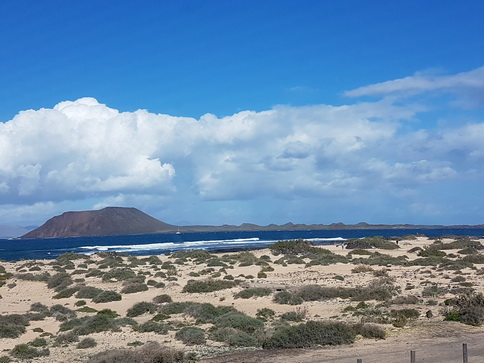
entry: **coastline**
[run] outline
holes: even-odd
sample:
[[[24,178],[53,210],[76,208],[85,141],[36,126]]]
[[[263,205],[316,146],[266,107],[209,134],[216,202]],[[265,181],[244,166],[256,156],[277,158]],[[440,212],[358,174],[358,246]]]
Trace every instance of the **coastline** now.
[[[68,260],[65,265],[52,263],[58,260],[32,260],[0,263],[12,275],[0,289],[2,315],[31,313],[32,304],[37,303],[50,307],[59,304],[72,310],[86,310],[86,306],[98,312],[109,308],[125,318],[130,308],[138,302],[150,302],[158,295],[168,295],[173,302],[191,302],[233,308],[253,318],[264,308],[274,310],[275,317],[265,323],[269,331],[279,324],[282,315],[299,311],[305,315],[302,321],[331,321],[359,323],[363,316],[354,314],[358,301],[337,297],[303,302],[297,305],[273,303],[276,290],[295,291],[301,287],[314,285],[338,288],[356,288],[369,286],[380,274],[394,280],[394,284],[400,292],[390,299],[400,296],[414,296],[420,302],[409,305],[395,303],[379,308],[384,301],[370,299],[364,302],[369,308],[389,311],[397,309],[415,309],[419,314],[418,318],[408,320],[401,328],[389,323],[373,323],[385,330],[388,338],[382,344],[397,349],[404,336],[412,337],[418,332],[432,338],[432,332],[437,337],[443,326],[467,334],[482,334],[482,328],[469,326],[454,322],[443,322],[441,311],[445,300],[456,296],[451,290],[469,285],[477,292],[484,291],[479,273],[484,265],[478,263],[456,270],[423,265],[369,265],[361,263],[368,255],[353,255],[352,260],[325,264],[307,264],[311,261],[305,257],[300,261],[289,258],[282,263],[278,262],[285,254],[275,255],[267,248],[262,250],[211,254],[212,256],[202,262],[193,258],[177,258],[158,254],[159,264],[140,263],[146,256],[122,257],[122,265],[98,269],[106,256],[93,255],[87,258]],[[301,354],[302,349],[295,352],[284,350],[276,353],[258,348],[237,348],[209,339],[206,344],[187,345],[175,337],[177,330],[169,330],[164,334],[137,331],[130,326],[123,326],[117,331],[102,331],[89,334],[97,342],[97,346],[78,350],[75,343],[55,347],[54,341],[63,322],[47,315],[43,320],[30,321],[25,333],[16,338],[0,338],[0,345],[6,349],[13,349],[16,345],[29,343],[43,335],[51,355],[35,360],[49,362],[83,362],[96,353],[110,349],[128,348],[130,343],[156,341],[173,348],[195,353],[201,358],[221,362],[220,358],[207,358],[211,355],[246,350],[256,350],[252,354],[266,362],[275,361],[274,354]],[[89,271],[100,270],[104,273],[117,268],[130,268],[135,276],[146,276],[144,282],[152,280],[159,285],[147,284],[147,290],[131,293],[123,293],[120,301],[97,303],[88,298],[80,299],[73,296],[53,298],[61,292],[48,287],[46,282],[21,279],[21,274],[40,274],[47,272],[52,276],[63,270],[74,282],[65,288],[84,285],[108,291],[122,292],[124,281],[104,280],[98,276],[89,276]],[[389,250],[373,248],[367,251],[397,259],[407,255],[406,262],[420,258],[413,250],[431,245],[436,241],[423,236],[413,239],[399,241],[398,248]],[[229,288],[211,292],[189,293],[183,290],[190,280],[224,280],[227,275],[243,282]],[[183,313],[171,315],[163,321],[172,327],[191,326],[203,329],[209,337],[210,324],[197,323],[193,316]],[[353,347],[360,355],[375,348],[375,339],[359,339],[354,344],[337,347],[350,353]],[[269,295],[244,299],[233,297],[245,289],[264,287],[272,289]],[[315,247],[329,251],[332,255],[347,259],[352,251],[335,244]],[[150,322],[156,315],[156,311],[132,317],[139,324]],[[447,287],[446,293],[426,297],[424,292],[433,286]],[[444,251],[450,260],[458,260],[465,256],[457,249]],[[298,362],[312,362],[314,347],[308,357],[298,357]],[[251,255],[252,263],[244,263],[239,257],[244,254]],[[95,312],[78,312],[79,317],[92,317]],[[79,300],[85,300],[87,305],[76,305]],[[285,321],[284,324],[294,325],[299,322]],[[427,319],[426,312],[430,310],[433,316]],[[453,239],[445,239],[443,243],[451,243]],[[168,303],[159,303],[158,310]],[[223,256],[240,256],[231,259]],[[335,348],[320,348],[327,351]]]

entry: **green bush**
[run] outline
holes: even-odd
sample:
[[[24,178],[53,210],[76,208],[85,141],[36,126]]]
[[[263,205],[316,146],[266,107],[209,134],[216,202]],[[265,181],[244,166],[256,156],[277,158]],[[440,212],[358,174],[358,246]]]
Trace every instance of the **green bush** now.
[[[173,302],[165,305],[161,307],[161,312],[168,315],[176,314],[180,314],[183,313],[186,308],[193,303],[187,302]]]
[[[95,303],[105,303],[114,301],[118,301],[122,300],[122,296],[118,293],[114,291],[103,291],[91,300]]]
[[[50,314],[58,320],[62,320],[74,318],[77,316],[76,312],[64,306],[59,304],[56,304],[50,307]]]
[[[202,329],[195,327],[184,327],[177,332],[176,331],[175,337],[176,339],[181,341],[185,344],[190,345],[203,344],[206,342],[204,329],[203,331]]]
[[[20,273],[15,275],[16,278],[21,280],[30,281],[37,281],[48,282],[51,277],[49,273],[45,272],[40,274],[24,273]],[[2,279],[7,279],[9,275],[2,275]]]
[[[304,320],[308,311],[301,309],[297,309],[297,310],[289,312],[283,313],[281,316],[281,320],[291,321],[296,322],[300,322]]]
[[[91,348],[97,346],[97,341],[96,343],[95,339],[88,337],[89,338],[85,338],[78,343],[76,347],[78,349],[82,349]]]
[[[117,281],[123,281],[131,279],[136,277],[136,273],[132,270],[128,268],[115,268],[103,274],[102,279],[103,282],[106,282],[114,280]]]
[[[309,322],[293,326],[287,326],[279,328],[274,334],[263,342],[263,349],[298,348],[310,347],[318,345],[331,345],[350,344],[354,342],[356,335],[356,331],[350,326],[344,323],[338,322],[309,321]]]
[[[25,333],[26,329],[24,325],[10,324],[0,324],[0,338],[16,338]]]
[[[37,302],[30,305],[30,311],[42,313],[47,313],[49,312],[49,308],[45,305],[41,303]]]
[[[155,304],[148,302],[140,302],[138,303],[137,303],[127,310],[127,316],[130,317],[134,317],[142,315],[148,313],[152,314],[156,311],[157,307]]]
[[[271,309],[267,308],[261,308],[263,309],[258,309],[256,315],[257,318],[262,320],[265,321],[269,320],[274,318],[275,314],[275,311]]]
[[[272,294],[272,290],[268,288],[256,287],[252,288],[248,288],[241,291],[235,294],[234,296],[237,300],[237,298],[248,299],[254,297],[260,297],[267,296],[271,294]]]
[[[352,326],[354,327],[352,328],[356,331],[356,335],[357,333],[365,338],[374,339],[385,339],[386,335],[385,330],[375,325],[367,324],[356,324]]]
[[[280,304],[293,305],[298,305],[302,304],[303,300],[301,297],[287,291],[282,291],[277,293],[276,293],[273,298],[273,302]]]
[[[275,255],[281,254],[288,255],[297,255],[309,253],[314,248],[312,242],[305,240],[299,239],[297,240],[279,241],[273,244],[268,247],[271,252]]]
[[[34,347],[44,347],[48,345],[48,344],[46,340],[47,339],[41,338],[40,337],[35,339],[31,342],[28,344]]]
[[[63,345],[72,343],[80,341],[78,335],[71,331],[69,332],[57,335],[54,339],[55,343],[58,345]]]
[[[254,347],[262,345],[257,338],[252,335],[234,328],[224,327],[226,328],[216,328],[210,331],[210,339],[221,342],[224,342],[231,346],[240,347]]]
[[[27,359],[31,359],[44,356],[48,356],[50,353],[48,349],[44,349],[40,350],[28,345],[29,344],[18,344],[20,345],[16,345],[10,352],[11,353],[9,354],[18,359],[22,359],[23,360]]]
[[[237,311],[231,306],[215,306],[209,303],[201,303],[191,302],[184,308],[183,313],[189,315],[197,320],[197,324],[208,323],[214,323],[215,319],[225,314],[235,312]]]
[[[53,299],[59,299],[68,298],[74,295],[79,289],[78,285],[77,287],[66,288],[60,291],[60,292],[53,296]]]
[[[374,248],[391,250],[393,249],[397,249],[400,247],[396,243],[389,241],[383,237],[379,236],[372,237],[365,237],[361,239],[350,239],[346,241],[346,249],[369,249]]]
[[[26,315],[14,314],[8,315],[0,315],[0,338],[16,338],[25,333],[26,329],[25,327],[29,325],[29,320]]]
[[[87,335],[104,331],[112,331],[118,329],[114,319],[101,315],[95,315],[93,316],[73,319],[69,321],[62,323],[60,327],[60,331],[74,330],[72,331],[78,335]]]
[[[146,291],[148,290],[148,286],[146,284],[142,283],[130,283],[128,284],[122,288],[121,293],[124,294],[136,293],[139,292]]]
[[[104,290],[95,287],[89,286],[82,286],[82,288],[81,286],[77,292],[76,297],[76,298],[83,299],[93,299],[98,295]]]
[[[109,318],[115,318],[119,316],[120,316],[116,311],[109,309],[104,309],[97,312],[97,315],[100,315],[105,316]]]
[[[61,289],[66,287],[72,284],[73,282],[69,274],[60,272],[56,274],[49,278],[47,282],[47,287],[50,289]]]
[[[168,332],[168,327],[166,324],[152,321],[148,321],[136,327],[136,330],[140,332],[153,332],[159,334],[167,334]]]
[[[172,298],[169,295],[165,294],[155,296],[152,300],[153,302],[158,304],[165,303],[170,303],[172,302]]]
[[[158,343],[150,342],[137,349],[127,350],[129,349],[120,349],[104,351],[95,355],[89,359],[88,363],[165,363],[179,363],[184,361],[184,352],[161,346]]]
[[[201,280],[197,281],[193,280],[189,280],[183,289],[183,292],[194,293],[200,293],[211,292],[231,288],[236,286],[236,283],[234,281],[224,280]]]
[[[468,294],[463,294],[455,298],[448,301],[449,307],[444,320],[455,320],[469,325],[480,326],[484,323],[484,295],[481,293],[466,293]]]
[[[216,318],[214,326],[217,328],[234,328],[249,334],[253,333],[257,330],[263,328],[264,324],[261,320],[254,318],[248,316],[240,312],[230,312]]]

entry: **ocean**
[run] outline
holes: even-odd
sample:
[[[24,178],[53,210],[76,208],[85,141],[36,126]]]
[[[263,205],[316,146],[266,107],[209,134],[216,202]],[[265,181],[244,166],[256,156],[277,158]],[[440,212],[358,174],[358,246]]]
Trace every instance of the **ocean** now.
[[[86,237],[38,239],[26,239],[0,240],[0,260],[11,261],[26,259],[54,259],[66,252],[71,252],[89,255],[101,251],[111,251],[126,253],[132,255],[147,255],[162,254],[179,250],[196,249],[203,249],[211,252],[238,251],[264,248],[271,244],[281,240],[302,239],[309,240],[318,245],[340,243],[351,238],[361,238],[367,236],[379,236],[388,237],[420,234],[430,237],[436,237],[444,235],[465,235],[479,237],[484,237],[484,229],[470,228],[455,229],[447,228],[445,229],[379,229],[333,230],[281,231],[249,231],[227,232],[201,232],[174,234],[162,234]]]

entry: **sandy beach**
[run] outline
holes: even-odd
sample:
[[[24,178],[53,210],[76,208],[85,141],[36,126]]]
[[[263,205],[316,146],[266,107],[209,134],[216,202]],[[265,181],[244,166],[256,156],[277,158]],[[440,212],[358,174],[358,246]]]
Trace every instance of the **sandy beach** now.
[[[118,256],[114,255],[68,256],[54,260],[0,262],[3,284],[0,288],[0,315],[7,318],[16,314],[29,317],[23,332],[8,338],[8,332],[0,331],[0,362],[25,361],[17,347],[23,344],[47,355],[29,358],[35,362],[86,362],[98,353],[113,349],[135,349],[152,342],[181,351],[195,359],[210,362],[356,362],[357,357],[366,362],[407,361],[410,350],[416,350],[420,361],[430,362],[459,361],[463,342],[469,343],[469,357],[484,357],[484,352],[477,344],[484,336],[484,329],[454,321],[444,321],[444,315],[449,313],[448,301],[463,294],[483,292],[481,250],[466,248],[446,249],[446,245],[457,241],[451,237],[441,240],[437,249],[435,240],[424,237],[410,237],[399,241],[395,249],[350,249],[337,245],[311,247],[325,250],[323,254],[278,254],[269,249],[219,254],[180,254],[153,256]],[[220,320],[210,320],[200,312],[204,303],[223,308],[228,312],[236,310],[251,319],[243,324],[254,324],[254,331],[245,330],[244,339],[269,339],[280,327],[295,326],[310,321],[323,322],[328,321],[352,324],[366,323],[385,332],[385,339],[365,338],[358,334],[351,344],[294,349],[263,349],[260,344],[250,344],[216,338],[215,330],[220,329]],[[389,296],[359,298],[354,291],[385,286]],[[310,289],[320,292],[316,287],[333,288],[332,292],[347,291],[351,296],[322,296],[308,299]],[[94,316],[101,316],[102,312],[112,318],[89,330],[88,325]],[[205,292],[195,282],[217,281],[217,290]],[[183,338],[179,330],[197,327],[191,338]],[[98,297],[101,291],[112,293],[114,301]],[[180,302],[199,303],[180,312]],[[283,296],[300,299],[281,304]],[[238,327],[226,326],[224,332],[237,332]],[[116,320],[116,324],[109,328],[102,326]],[[81,343],[85,338],[91,338],[84,348]],[[69,332],[73,341],[62,339]],[[140,313],[134,307],[142,302],[147,306],[138,306]]]

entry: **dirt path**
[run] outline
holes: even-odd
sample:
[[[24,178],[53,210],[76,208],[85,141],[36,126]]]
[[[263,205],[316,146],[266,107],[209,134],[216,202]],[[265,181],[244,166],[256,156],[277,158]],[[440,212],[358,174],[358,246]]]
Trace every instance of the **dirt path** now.
[[[484,362],[484,328],[476,328],[457,323],[437,322],[403,330],[402,332],[392,334],[385,340],[360,340],[350,346],[307,349],[297,349],[249,352],[203,360],[205,363],[278,363],[282,362],[299,363],[320,363],[324,362],[339,363],[355,363],[359,357],[366,363],[410,362],[410,350],[416,351],[416,363],[454,363],[462,362],[462,343],[468,344],[469,363],[475,363]]]

